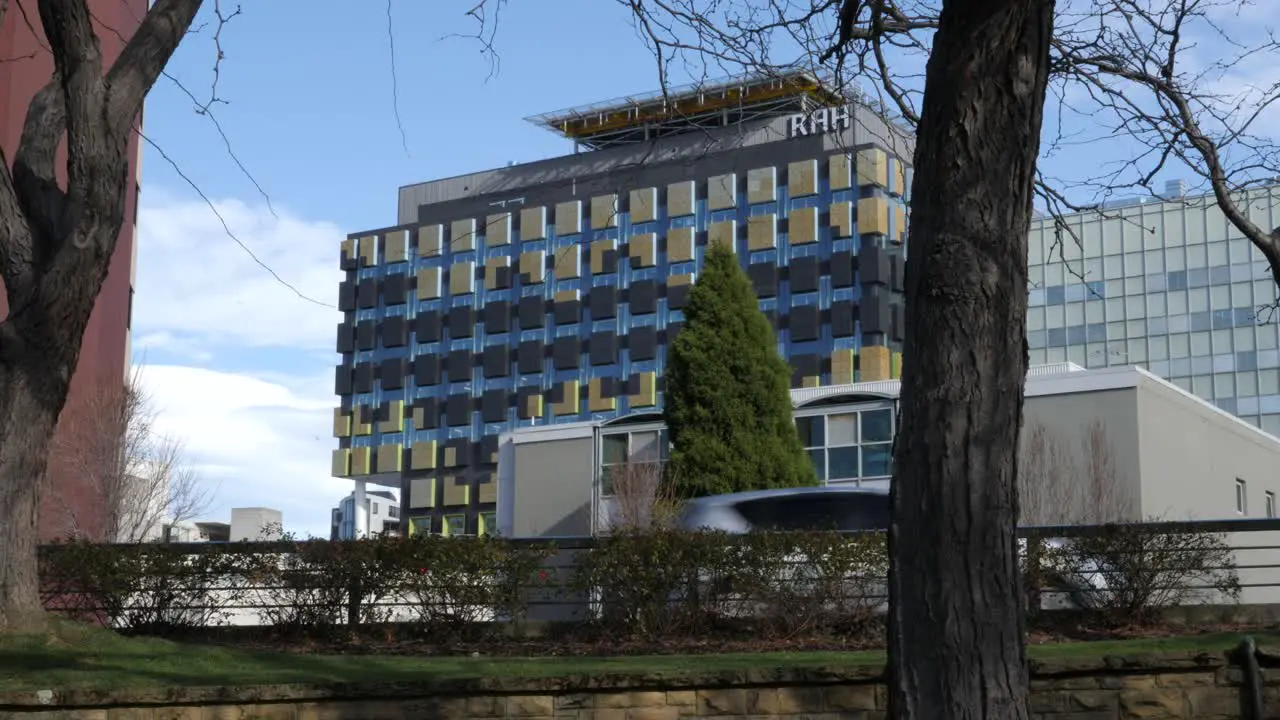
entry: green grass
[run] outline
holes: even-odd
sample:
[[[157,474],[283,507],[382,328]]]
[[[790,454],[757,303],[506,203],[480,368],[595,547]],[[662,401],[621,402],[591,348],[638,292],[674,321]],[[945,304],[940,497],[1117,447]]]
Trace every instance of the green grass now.
[[[676,674],[762,668],[875,665],[884,662],[883,652],[786,652],[627,657],[501,658],[382,656],[333,656],[253,652],[223,647],[183,644],[155,639],[125,638],[98,628],[60,623],[45,635],[0,637],[0,692],[61,688],[100,689],[130,687],[236,685],[309,683],[423,681],[480,677],[541,677],[615,673]],[[1133,654],[1172,651],[1223,650],[1240,642],[1240,634],[1220,634],[1174,638],[1032,646],[1031,657],[1042,659],[1110,654]]]

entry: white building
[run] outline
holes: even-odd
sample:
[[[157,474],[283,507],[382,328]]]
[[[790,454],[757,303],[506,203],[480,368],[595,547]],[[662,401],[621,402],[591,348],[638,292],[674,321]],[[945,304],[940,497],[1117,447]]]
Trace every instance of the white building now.
[[[264,541],[280,539],[283,533],[283,520],[281,511],[262,507],[252,507],[250,508],[233,508],[231,512],[230,534],[229,540],[233,542],[242,541]]]
[[[363,517],[368,520],[365,531],[368,535],[389,534],[400,534],[400,503],[392,491],[378,490],[365,493]],[[348,540],[357,538],[356,492],[353,492],[344,498],[337,507],[331,510],[331,540]]]

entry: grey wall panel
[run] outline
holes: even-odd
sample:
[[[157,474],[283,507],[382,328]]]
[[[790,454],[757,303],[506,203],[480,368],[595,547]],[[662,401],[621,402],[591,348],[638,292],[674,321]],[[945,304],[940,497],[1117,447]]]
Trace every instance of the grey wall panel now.
[[[420,343],[437,342],[441,340],[442,332],[442,324],[440,312],[434,311],[426,311],[418,313],[415,319],[415,330],[416,342]]]
[[[375,349],[376,345],[377,326],[374,320],[363,320],[356,324],[356,332],[355,345],[358,350],[371,350]]]
[[[594,438],[588,437],[563,440],[518,444],[514,446],[515,466],[520,469],[513,485],[513,537],[560,537],[589,535],[592,529],[590,513],[594,475]]]
[[[439,357],[434,355],[419,355],[413,360],[415,384],[421,387],[439,384],[441,379],[441,362]]]
[[[452,306],[448,312],[448,325],[450,338],[464,338],[473,336],[476,322],[475,311],[472,306]]]
[[[542,373],[545,354],[543,341],[531,340],[521,342],[517,351],[517,363],[519,373],[524,374]]]

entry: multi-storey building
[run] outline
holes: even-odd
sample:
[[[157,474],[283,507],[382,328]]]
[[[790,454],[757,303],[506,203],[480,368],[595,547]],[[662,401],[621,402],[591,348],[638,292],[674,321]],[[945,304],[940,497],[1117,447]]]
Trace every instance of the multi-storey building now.
[[[605,419],[661,409],[667,344],[677,333],[707,245],[724,244],[736,251],[776,329],[779,350],[793,365],[796,388],[896,377],[900,365],[902,268],[910,137],[867,106],[835,93],[810,74],[797,73],[560,112],[532,119],[576,142],[572,155],[401,188],[397,225],[348,236],[339,257],[346,274],[337,294],[345,317],[338,329],[336,388],[334,475],[399,487],[409,532],[480,532],[494,510],[499,434],[522,426]]]
[[[400,507],[398,499],[390,491],[373,491],[367,493],[364,499],[367,521],[364,528],[357,528],[356,493],[349,494],[340,501],[339,505],[331,510],[331,528],[330,539],[334,541],[355,539],[361,536],[362,531],[366,536],[400,533]]]
[[[1035,222],[1029,240],[1030,276],[1028,335],[1031,363],[1070,361],[1091,368],[1115,365],[1139,365],[1275,435],[1280,435],[1280,326],[1268,308],[1276,303],[1277,287],[1265,261],[1227,220],[1211,196],[1183,197],[1180,183],[1172,182],[1163,199],[1136,201],[1066,218],[1070,232],[1059,232],[1050,218]],[[1250,189],[1239,203],[1253,221],[1263,228],[1280,227],[1280,185]]]

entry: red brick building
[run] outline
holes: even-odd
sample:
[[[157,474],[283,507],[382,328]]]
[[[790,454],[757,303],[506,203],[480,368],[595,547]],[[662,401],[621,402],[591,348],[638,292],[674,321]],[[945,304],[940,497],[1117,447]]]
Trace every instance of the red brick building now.
[[[135,136],[130,143],[132,190],[128,194],[125,218],[111,266],[87,329],[78,366],[72,383],[64,420],[80,412],[97,397],[116,392],[126,378],[130,363],[130,329],[136,253],[136,216],[141,174],[139,138]],[[35,0],[12,0],[0,28],[0,132],[0,145],[10,163],[19,141],[27,107],[33,95],[52,77],[53,61],[43,36]],[[41,513],[42,534],[48,539],[65,535],[75,528],[90,536],[97,534],[102,518],[78,474],[55,455],[51,457],[49,482],[45,489]],[[125,43],[120,36],[130,38],[149,8],[149,0],[89,0],[88,4],[95,19],[106,68],[112,64]],[[59,435],[71,433],[75,422],[68,420],[59,426]],[[0,291],[0,318],[7,313],[4,294]],[[65,154],[58,164],[65,169]]]

